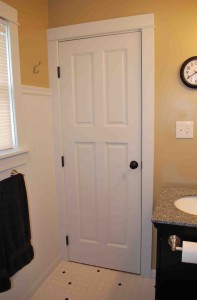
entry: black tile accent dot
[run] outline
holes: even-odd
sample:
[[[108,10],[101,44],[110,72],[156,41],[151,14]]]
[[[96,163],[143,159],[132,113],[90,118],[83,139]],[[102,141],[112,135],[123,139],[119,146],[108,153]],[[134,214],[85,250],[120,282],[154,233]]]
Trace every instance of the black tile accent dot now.
[[[71,282],[67,283],[70,285],[71,285]]]
[[[119,283],[118,285],[121,286],[123,284]]]
[[[67,298],[65,298],[65,300],[70,300]]]
[[[100,272],[100,270],[97,270],[97,272]]]
[[[62,273],[67,273],[64,271],[62,271]]]

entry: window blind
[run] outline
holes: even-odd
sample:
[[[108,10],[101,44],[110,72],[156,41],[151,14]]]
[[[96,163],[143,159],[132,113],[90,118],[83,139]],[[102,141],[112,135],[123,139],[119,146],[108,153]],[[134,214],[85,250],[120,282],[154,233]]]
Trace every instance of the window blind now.
[[[13,124],[12,107],[11,90],[10,63],[9,59],[8,28],[7,24],[0,20],[0,151],[5,150],[12,149],[14,145],[13,140]]]

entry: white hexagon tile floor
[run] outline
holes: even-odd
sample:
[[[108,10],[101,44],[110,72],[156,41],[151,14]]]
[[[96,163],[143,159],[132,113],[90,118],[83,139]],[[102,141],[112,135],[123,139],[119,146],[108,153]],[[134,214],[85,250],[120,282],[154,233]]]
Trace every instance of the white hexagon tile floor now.
[[[155,280],[144,278],[138,275],[101,268],[77,263],[71,262],[61,262],[49,276],[35,293],[31,299],[32,300],[154,300],[154,295],[155,291],[154,288]]]

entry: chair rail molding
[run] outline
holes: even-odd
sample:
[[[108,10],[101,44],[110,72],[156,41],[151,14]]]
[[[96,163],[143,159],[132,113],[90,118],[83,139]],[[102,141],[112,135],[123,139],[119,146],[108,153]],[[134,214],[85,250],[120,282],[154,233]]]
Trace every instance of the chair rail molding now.
[[[51,94],[51,90],[50,88],[46,88],[34,86],[22,85],[21,87],[21,91],[22,95],[32,95],[49,96],[50,98]]]

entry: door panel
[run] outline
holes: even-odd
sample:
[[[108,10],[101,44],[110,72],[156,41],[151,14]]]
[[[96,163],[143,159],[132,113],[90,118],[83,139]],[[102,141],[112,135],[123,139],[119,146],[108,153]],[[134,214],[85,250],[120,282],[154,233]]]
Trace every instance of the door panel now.
[[[73,79],[72,81],[73,83],[74,101],[75,105],[74,110],[75,116],[75,120],[76,124],[80,126],[84,125],[93,124],[94,122],[94,114],[93,91],[93,82],[92,78],[93,70],[93,54],[82,54],[80,55],[73,55],[72,59]]]
[[[126,53],[125,49],[121,49],[116,51],[104,51],[104,74],[105,104],[105,126],[119,126],[120,124],[125,125],[127,124],[127,110],[126,91],[126,87],[127,83],[125,79],[126,79]],[[118,90],[113,87],[118,87]]]
[[[127,219],[125,217],[127,210],[128,188],[128,178],[123,178],[128,176],[124,173],[127,168],[127,156],[128,158],[127,144],[119,144],[110,144],[106,145],[106,181],[105,179],[107,190],[106,198],[108,201],[108,226],[108,245],[126,245],[126,225]]]
[[[77,154],[76,160],[77,166],[76,164],[77,183],[77,192],[78,212],[80,236],[80,240],[89,241],[87,240],[93,241],[97,241],[97,217],[96,194],[96,177],[95,154],[95,143],[76,143],[76,156]]]
[[[69,249],[69,260],[135,273],[140,273],[141,223],[141,167],[134,170],[129,168],[130,160],[137,160],[140,166],[141,158],[141,36],[139,32],[63,42],[59,46],[59,54],[61,70],[60,86],[62,119],[63,151],[66,159],[65,174],[65,183],[68,227],[70,244]]]

